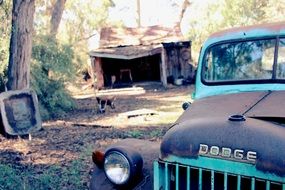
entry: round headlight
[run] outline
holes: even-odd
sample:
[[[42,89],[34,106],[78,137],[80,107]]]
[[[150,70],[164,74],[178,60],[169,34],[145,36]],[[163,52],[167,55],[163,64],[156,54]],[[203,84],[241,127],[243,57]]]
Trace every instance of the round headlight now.
[[[136,182],[142,175],[143,160],[141,155],[136,151],[128,147],[124,147],[120,146],[122,147],[113,147],[108,149],[105,154],[104,163],[104,171],[108,179],[114,184],[120,186],[129,185]]]
[[[108,179],[113,183],[118,185],[122,185],[128,182],[130,175],[131,171],[130,167],[131,167],[129,162],[127,158],[121,153],[117,151],[111,151],[113,152],[109,152],[105,157],[104,166],[105,173]]]

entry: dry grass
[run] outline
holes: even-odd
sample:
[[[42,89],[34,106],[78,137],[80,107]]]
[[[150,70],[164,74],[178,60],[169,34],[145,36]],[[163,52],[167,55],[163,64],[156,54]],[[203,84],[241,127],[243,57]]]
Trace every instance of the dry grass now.
[[[181,106],[184,101],[190,100],[190,96],[193,86],[181,87],[172,87],[166,90],[159,86],[153,86],[146,89],[144,93],[131,95],[122,93],[116,96],[116,109],[113,110],[108,107],[105,114],[97,114],[97,103],[95,96],[92,92],[87,95],[78,90],[81,94],[77,98],[78,109],[72,112],[67,114],[62,118],[58,120],[43,122],[43,130],[31,135],[34,137],[31,141],[20,139],[7,139],[0,135],[0,165],[8,165],[20,172],[32,176],[32,178],[46,179],[47,171],[51,170],[57,172],[58,176],[65,179],[66,183],[62,182],[62,186],[58,189],[73,189],[74,184],[80,183],[75,188],[84,189],[88,189],[89,171],[92,167],[91,154],[92,150],[96,148],[102,149],[119,139],[131,137],[154,140],[159,140],[165,132],[170,124],[176,120],[183,111]],[[159,115],[147,116],[141,116],[130,118],[122,117],[118,116],[122,113],[143,108],[155,110]],[[70,175],[72,167],[74,167],[75,175]],[[24,177],[24,180],[29,181],[30,177]],[[59,170],[53,169],[55,167],[61,168]],[[39,185],[37,188],[41,189]]]

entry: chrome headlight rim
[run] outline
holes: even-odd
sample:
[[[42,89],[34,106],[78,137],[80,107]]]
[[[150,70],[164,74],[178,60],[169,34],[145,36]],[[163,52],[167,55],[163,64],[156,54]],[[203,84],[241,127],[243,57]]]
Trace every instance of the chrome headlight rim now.
[[[129,180],[131,175],[131,167],[130,162],[127,158],[122,152],[114,150],[110,151],[108,151],[106,155],[105,153],[104,167],[104,171],[107,178],[114,184],[118,185],[122,185],[126,184]],[[113,156],[115,155],[119,156],[122,160],[123,161],[125,162],[121,163],[117,163],[123,165],[127,165],[127,167],[126,167],[128,171],[127,172],[127,177],[121,181],[121,182],[115,179],[111,176],[108,173],[106,166],[107,163],[106,163],[108,159],[108,157]]]
[[[142,172],[143,162],[142,156],[136,151],[127,147],[111,147],[113,148],[109,148],[105,153],[104,162],[104,166],[103,166],[105,174],[108,180],[115,185],[119,186],[123,186],[128,185],[132,183],[141,176]],[[117,156],[119,156],[126,162],[124,162],[128,167],[128,175],[122,182],[118,182],[110,177],[107,172],[105,162],[106,164],[106,159],[113,154],[117,154]]]

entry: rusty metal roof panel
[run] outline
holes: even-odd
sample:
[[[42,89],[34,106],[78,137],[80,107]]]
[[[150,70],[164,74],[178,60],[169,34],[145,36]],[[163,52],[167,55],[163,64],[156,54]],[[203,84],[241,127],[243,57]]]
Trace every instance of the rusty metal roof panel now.
[[[146,56],[149,56],[161,53],[162,49],[162,45],[160,44],[156,44],[158,45],[146,45],[128,46],[124,46],[109,48],[101,48],[94,50],[90,52],[90,56],[97,57],[109,58],[122,59],[128,59],[126,60],[138,58]]]
[[[100,57],[122,59],[132,59],[161,53],[162,49],[162,43],[177,42],[183,42],[188,41],[182,34],[180,28],[177,23],[174,27],[170,27],[158,26],[160,25],[146,27],[134,28],[112,28],[110,27],[102,29],[100,35],[100,47],[90,52],[90,56],[95,57]]]
[[[163,42],[171,42],[184,41],[185,39],[182,34],[180,28],[178,24],[177,24],[173,27],[169,27],[157,26],[159,25],[154,26],[135,28],[110,28],[112,27],[102,29],[100,35],[100,48],[112,47],[127,46],[146,45],[155,44],[159,44]]]

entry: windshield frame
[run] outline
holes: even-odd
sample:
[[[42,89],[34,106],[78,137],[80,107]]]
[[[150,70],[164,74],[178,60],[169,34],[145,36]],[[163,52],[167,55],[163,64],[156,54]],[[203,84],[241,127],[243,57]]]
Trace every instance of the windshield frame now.
[[[218,85],[222,85],[249,84],[253,84],[280,83],[285,83],[285,79],[277,79],[276,77],[277,69],[278,53],[280,42],[280,40],[284,40],[285,39],[285,35],[280,35],[276,36],[268,36],[264,37],[248,38],[244,39],[226,40],[215,43],[212,44],[205,49],[202,60],[202,69],[200,74],[201,80],[201,82],[205,85],[209,86]],[[272,78],[268,79],[257,79],[243,80],[213,81],[208,81],[205,79],[206,65],[207,64],[206,60],[207,54],[212,47],[219,45],[227,44],[232,43],[239,43],[251,41],[257,41],[259,40],[275,40],[274,58],[272,74]]]

